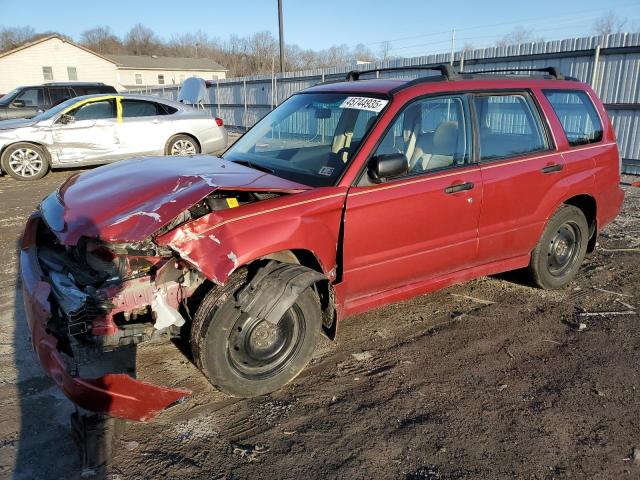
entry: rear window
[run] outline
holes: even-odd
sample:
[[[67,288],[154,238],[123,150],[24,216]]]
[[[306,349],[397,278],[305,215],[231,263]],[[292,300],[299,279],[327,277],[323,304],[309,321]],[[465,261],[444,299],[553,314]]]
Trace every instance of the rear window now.
[[[481,160],[489,160],[500,159],[548,149],[540,119],[528,94],[512,94],[482,95],[475,97],[475,108],[478,116],[480,153]]]
[[[545,90],[544,93],[559,119],[568,141],[571,146],[578,146],[598,142],[602,140],[603,136],[603,128],[594,106],[586,93],[582,91],[552,90]]]

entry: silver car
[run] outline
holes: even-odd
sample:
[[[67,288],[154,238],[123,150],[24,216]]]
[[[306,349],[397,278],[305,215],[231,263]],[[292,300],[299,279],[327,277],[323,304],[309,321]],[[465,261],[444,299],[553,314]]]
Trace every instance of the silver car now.
[[[177,102],[150,96],[118,94],[114,95],[89,95],[70,99],[31,119],[0,121],[0,163],[2,171],[19,180],[34,180],[43,177],[50,168],[57,168],[106,163],[139,156],[162,155],[191,155],[201,153],[218,153],[224,150],[227,144],[227,134],[220,119],[211,117],[209,113]]]

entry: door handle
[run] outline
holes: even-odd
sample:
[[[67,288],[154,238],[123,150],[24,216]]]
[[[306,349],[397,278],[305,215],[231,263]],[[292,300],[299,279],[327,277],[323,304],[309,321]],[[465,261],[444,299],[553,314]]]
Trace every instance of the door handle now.
[[[448,194],[456,193],[462,191],[470,190],[474,188],[474,183],[470,182],[465,183],[452,185],[444,189],[444,192]]]
[[[541,169],[541,172],[545,174],[550,173],[558,172],[562,170],[564,165],[560,164],[552,164],[546,166]]]

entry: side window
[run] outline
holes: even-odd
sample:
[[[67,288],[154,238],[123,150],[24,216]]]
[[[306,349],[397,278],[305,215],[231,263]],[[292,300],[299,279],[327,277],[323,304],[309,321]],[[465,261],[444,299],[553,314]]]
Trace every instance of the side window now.
[[[122,114],[123,118],[155,116],[160,114],[157,103],[139,100],[124,99],[121,101],[122,107]]]
[[[55,106],[64,101],[72,97],[72,96],[66,87],[53,87],[49,89],[50,105]]]
[[[114,104],[113,100],[104,100],[85,104],[70,113],[74,117],[76,121],[105,119],[115,119],[115,113]]]
[[[525,94],[505,94],[503,95],[482,95],[476,96],[474,101],[478,119],[480,154],[480,160],[491,160],[505,158],[548,149],[540,119],[529,96]]]
[[[409,175],[465,164],[471,162],[471,133],[468,110],[465,98],[461,96],[450,96],[425,99],[414,102],[405,108],[387,132],[374,155],[402,153],[406,156],[409,166]]]
[[[29,88],[24,90],[19,94],[18,94],[14,100],[20,100],[24,102],[24,106],[29,107],[35,107],[44,105],[44,93],[42,88]]]
[[[594,106],[586,93],[582,91],[549,90],[545,90],[544,93],[559,119],[568,141],[571,146],[575,146],[598,142],[602,140],[603,136],[603,128]]]

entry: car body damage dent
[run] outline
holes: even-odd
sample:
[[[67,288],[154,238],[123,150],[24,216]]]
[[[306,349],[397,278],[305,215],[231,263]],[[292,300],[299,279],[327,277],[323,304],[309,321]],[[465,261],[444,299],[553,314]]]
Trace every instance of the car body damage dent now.
[[[132,378],[129,374],[109,372],[96,373],[99,369],[86,367],[81,358],[85,352],[68,332],[61,332],[56,309],[51,309],[51,293],[55,302],[59,303],[58,298],[64,299],[69,293],[66,289],[77,290],[76,286],[71,285],[72,278],[67,275],[63,285],[52,286],[51,271],[45,274],[40,266],[36,243],[41,217],[37,212],[29,220],[21,243],[20,266],[25,310],[31,333],[31,342],[44,370],[71,401],[88,410],[130,420],[144,421],[153,419],[159,412],[191,395],[191,391],[155,385]],[[70,356],[69,345],[75,345],[77,355]],[[121,336],[114,339],[116,348]],[[76,292],[72,292],[74,299],[79,299]],[[76,303],[70,303],[67,307],[72,308]],[[60,289],[57,294],[53,292],[54,288]],[[117,303],[118,299],[114,297],[113,302]],[[66,275],[58,272],[61,277]]]
[[[241,191],[272,191],[292,193],[308,190],[308,187],[216,157],[204,155],[190,157],[189,162],[177,162],[174,157],[153,157],[122,161],[73,176],[49,199],[42,204],[44,218],[65,245],[75,245],[82,236],[94,238],[98,236],[105,241],[134,242],[143,241],[184,212],[217,190],[230,188]]]
[[[179,226],[171,231],[156,237],[155,242],[160,246],[169,247],[213,282],[223,285],[237,267],[279,251],[298,249],[308,250],[315,256],[325,274],[336,265],[336,253],[342,210],[346,194],[346,188],[333,187],[296,194],[296,203],[286,196],[213,212]]]

